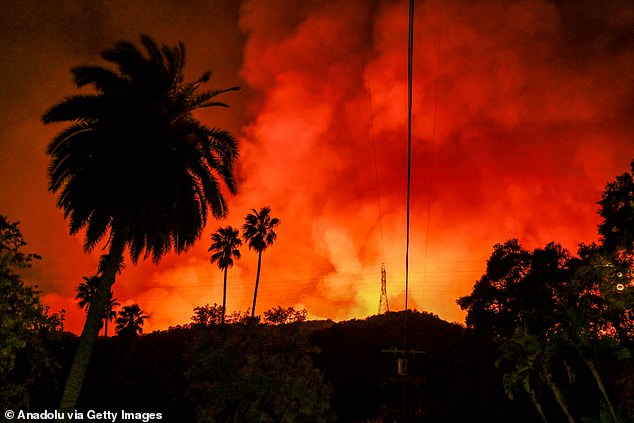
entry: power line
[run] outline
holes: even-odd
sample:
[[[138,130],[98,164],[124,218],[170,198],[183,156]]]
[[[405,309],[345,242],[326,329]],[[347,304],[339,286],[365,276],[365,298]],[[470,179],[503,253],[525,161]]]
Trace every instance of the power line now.
[[[329,274],[323,274],[312,276],[308,276],[298,275],[288,272],[289,276],[285,277],[270,277],[274,275],[265,275],[268,281],[272,284],[330,279],[335,279],[359,276],[371,278],[375,277],[375,268],[371,266],[362,270],[350,272],[344,272],[340,271]],[[175,281],[179,282],[177,287],[182,288],[198,286],[194,284],[187,284],[191,281],[222,281],[222,275],[218,276],[180,277],[172,277],[150,278],[151,282],[155,283]],[[484,269],[480,268],[453,267],[451,268],[439,268],[431,270],[410,270],[410,274],[421,274],[425,272],[428,274],[477,273],[483,273]],[[67,280],[44,280],[40,279],[32,284],[40,287],[44,286],[57,288],[66,287],[74,287],[78,284],[69,284]],[[119,280],[126,285],[136,285],[148,283],[139,279],[132,279],[123,277]],[[249,279],[235,278],[232,283],[248,286],[253,282]],[[404,275],[404,272],[395,271],[391,274],[398,276]],[[155,285],[159,287],[163,285]]]
[[[410,214],[411,192],[411,140],[412,118],[412,89],[413,45],[414,19],[414,0],[410,0],[409,7],[409,21],[408,44],[408,109],[407,140],[407,194],[406,227],[406,232],[405,283],[406,287],[405,292],[405,309],[408,310],[409,270],[409,256],[410,234]]]

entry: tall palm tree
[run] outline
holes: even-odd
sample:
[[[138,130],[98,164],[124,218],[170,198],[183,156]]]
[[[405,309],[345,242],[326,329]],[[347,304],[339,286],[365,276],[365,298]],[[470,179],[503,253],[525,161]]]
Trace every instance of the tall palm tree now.
[[[90,307],[94,300],[96,291],[100,281],[100,277],[97,275],[89,277],[83,275],[84,282],[81,282],[76,290],[76,294],[75,299],[78,300],[78,306],[83,309],[88,313]],[[116,312],[114,309],[120,305],[117,300],[118,299],[112,297],[113,294],[111,289],[110,296],[104,316],[103,320],[104,326],[104,334],[106,338],[108,335],[108,322],[113,320],[116,316]]]
[[[107,239],[108,253],[100,264],[101,282],[89,311],[65,388],[60,409],[64,411],[74,410],[111,288],[127,247],[134,264],[141,257],[151,257],[155,263],[172,248],[178,253],[185,251],[200,238],[209,209],[215,218],[227,215],[227,205],[220,188],[223,182],[231,193],[237,192],[232,166],[238,155],[237,142],[228,131],[207,127],[192,115],[198,109],[227,105],[217,101],[214,97],[238,87],[200,92],[198,88],[210,78],[209,71],[192,83],[184,83],[183,69],[185,54],[184,44],[158,46],[151,37],[141,36],[144,53],[131,42],[120,42],[100,55],[117,70],[96,66],[80,66],[72,69],[76,86],[92,85],[96,93],[70,96],[43,114],[43,123],[66,122],[70,124],[52,140],[47,151],[51,157],[49,190],[59,194],[58,206],[64,210],[71,235],[85,229],[84,249],[90,251],[102,240]]]
[[[144,311],[140,308],[138,304],[131,304],[133,305],[123,307],[121,311],[119,311],[116,320],[116,333],[120,336],[136,336],[142,334],[142,328],[144,321],[149,316],[144,315]]]
[[[253,303],[251,313],[251,317],[254,319],[261,267],[261,260],[263,251],[274,243],[277,237],[274,229],[280,224],[280,220],[270,215],[271,210],[269,206],[261,208],[259,212],[255,209],[245,217],[245,222],[243,226],[243,237],[248,244],[249,248],[258,252],[258,262]]]
[[[239,248],[242,244],[239,234],[239,229],[234,229],[231,225],[224,228],[219,228],[216,232],[211,235],[212,243],[207,252],[213,252],[210,258],[211,263],[217,263],[218,267],[224,271],[223,296],[221,323],[225,322],[226,301],[227,279],[228,268],[233,266],[235,258],[237,260],[241,258],[241,254]]]

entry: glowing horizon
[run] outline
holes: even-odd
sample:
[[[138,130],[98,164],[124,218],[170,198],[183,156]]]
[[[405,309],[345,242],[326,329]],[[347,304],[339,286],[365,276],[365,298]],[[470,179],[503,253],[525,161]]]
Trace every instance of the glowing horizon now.
[[[44,257],[24,274],[27,284],[38,284],[51,311],[66,308],[67,330],[80,331],[84,316],[73,297],[82,277],[94,274],[102,246],[88,255],[82,252],[82,236],[70,237],[55,196],[47,191],[45,148],[60,127],[43,127],[39,117],[49,106],[74,93],[69,70],[77,64],[102,64],[97,53],[121,39],[137,42],[143,32],[168,45],[183,40],[187,54],[186,74],[193,78],[209,68],[213,73],[209,87],[241,86],[242,90],[224,95],[231,108],[200,112],[202,122],[230,130],[240,141],[238,196],[229,197],[230,217],[208,223],[201,240],[185,255],[168,254],[158,266],[146,262],[127,266],[112,288],[122,306],[136,302],[149,315],[144,332],[189,322],[195,306],[222,302],[222,272],[208,261],[209,235],[220,226],[240,227],[248,210],[268,205],[280,220],[277,244],[264,252],[257,314],[278,305],[306,308],[311,318],[351,319],[376,314],[380,293],[380,263],[386,263],[390,309],[399,310],[404,307],[407,83],[407,1],[326,1],[277,0],[232,2],[217,0],[201,8],[164,0],[152,7],[84,3],[82,10],[10,5],[0,6],[13,23],[0,30],[11,61],[2,67],[4,117],[0,129],[0,151],[3,203],[0,212],[21,223],[28,249]],[[613,7],[598,10],[589,2],[558,6],[545,1],[509,2],[493,0],[476,4],[463,0],[416,2],[414,53],[412,214],[409,307],[431,312],[448,321],[464,321],[455,299],[468,293],[483,271],[493,245],[515,237],[531,250],[554,240],[574,252],[578,243],[596,241],[597,204],[606,183],[627,170],[634,154],[634,84],[630,73],[634,63],[634,4],[613,0]],[[243,311],[251,306],[257,255],[242,245],[242,258],[228,273],[227,311]]]

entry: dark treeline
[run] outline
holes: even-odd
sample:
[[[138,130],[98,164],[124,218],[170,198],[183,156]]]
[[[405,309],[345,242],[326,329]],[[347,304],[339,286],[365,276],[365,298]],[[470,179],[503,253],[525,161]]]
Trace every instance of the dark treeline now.
[[[194,324],[151,333],[144,336],[99,338],[78,405],[78,410],[119,410],[162,413],[164,420],[181,422],[214,421],[236,421],[295,421],[308,422],[331,421],[352,422],[404,421],[403,409],[411,421],[456,422],[534,422],[539,420],[528,400],[509,400],[503,389],[503,372],[495,367],[498,346],[459,325],[446,322],[431,314],[415,312],[398,312],[338,323],[313,321],[273,326],[260,324],[200,325]],[[606,360],[599,363],[607,386],[615,401],[626,406],[632,395],[632,388],[623,388],[634,380],[633,360]],[[425,352],[408,358],[408,375],[398,375],[397,368],[398,355],[384,350],[403,349],[407,337],[406,349]],[[55,348],[65,368],[70,365],[77,338],[69,335]],[[598,406],[598,397],[579,396],[571,406],[576,414],[588,416],[599,412],[585,409]],[[53,409],[58,405],[63,379],[59,378],[56,393],[39,394],[32,406]],[[591,375],[579,373],[576,382],[578,393],[596,393]],[[543,406],[545,414],[557,416],[557,404],[545,396]],[[632,408],[622,410],[632,418]],[[407,335],[404,329],[407,314]]]

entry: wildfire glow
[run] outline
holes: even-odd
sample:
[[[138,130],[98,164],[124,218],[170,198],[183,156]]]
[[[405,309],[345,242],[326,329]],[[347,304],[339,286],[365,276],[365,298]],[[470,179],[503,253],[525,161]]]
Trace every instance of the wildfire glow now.
[[[67,329],[78,331],[84,316],[72,298],[82,275],[94,274],[100,250],[84,255],[80,237],[69,238],[63,218],[47,188],[45,147],[57,128],[43,128],[38,118],[48,106],[73,93],[69,71],[74,64],[98,62],[97,52],[120,39],[136,40],[142,31],[165,43],[186,42],[189,73],[213,69],[212,85],[222,87],[240,85],[243,90],[226,96],[231,109],[205,112],[200,118],[211,125],[229,129],[240,138],[239,195],[230,199],[230,218],[209,223],[199,244],[183,256],[168,255],[158,267],[148,263],[126,267],[113,288],[120,303],[137,302],[148,314],[145,331],[188,322],[194,306],[222,301],[222,272],[208,261],[209,234],[222,225],[240,226],[249,209],[268,205],[281,221],[276,245],[264,252],[258,312],[279,305],[305,307],[313,318],[347,319],[376,313],[380,291],[380,265],[386,263],[390,307],[397,310],[404,306],[406,158],[407,1],[327,1],[277,0],[233,2],[217,0],[202,8],[164,0],[148,8],[132,3],[121,9],[109,3],[56,12],[10,6],[4,15],[29,24],[4,27],[2,41],[11,61],[2,66],[4,115],[0,129],[0,175],[3,180],[1,213],[21,222],[29,249],[44,256],[27,274],[26,280],[39,286],[52,310],[67,309]],[[559,7],[547,1],[501,1],[417,1],[415,21],[412,210],[409,306],[435,313],[448,321],[464,320],[455,300],[468,292],[482,273],[493,244],[517,236],[529,249],[554,240],[574,250],[577,243],[596,239],[596,204],[606,183],[627,168],[634,151],[634,84],[631,71],[634,64],[634,6],[626,1],[590,14],[592,1]],[[228,310],[244,310],[251,305],[257,256],[242,246],[243,259],[229,270]]]

